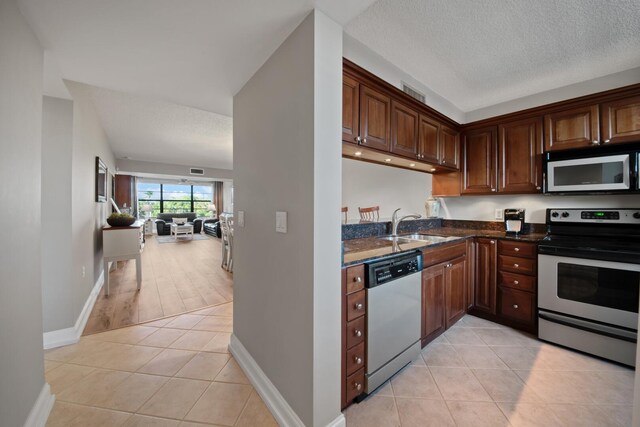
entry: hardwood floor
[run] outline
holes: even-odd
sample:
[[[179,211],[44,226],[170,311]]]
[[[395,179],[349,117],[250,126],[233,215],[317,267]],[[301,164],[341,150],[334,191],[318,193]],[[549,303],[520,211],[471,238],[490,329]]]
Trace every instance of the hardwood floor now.
[[[110,271],[110,295],[106,298],[102,292],[96,302],[83,333],[85,335],[132,325],[232,301],[233,297],[232,275],[220,267],[221,261],[221,243],[219,239],[212,238],[176,243],[158,243],[155,236],[148,236],[142,256],[142,290],[136,293],[135,261],[119,262],[117,270]]]

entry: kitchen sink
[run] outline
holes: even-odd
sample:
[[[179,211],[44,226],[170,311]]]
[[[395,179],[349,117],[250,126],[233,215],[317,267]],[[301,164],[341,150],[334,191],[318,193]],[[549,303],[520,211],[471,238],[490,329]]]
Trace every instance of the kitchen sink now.
[[[390,241],[398,243],[411,243],[416,241],[418,239],[412,239],[404,237],[382,236],[377,239]]]
[[[449,241],[455,239],[450,237],[437,236],[421,234],[413,234],[409,235],[404,235],[399,238],[414,240],[425,241],[433,243],[440,243]]]

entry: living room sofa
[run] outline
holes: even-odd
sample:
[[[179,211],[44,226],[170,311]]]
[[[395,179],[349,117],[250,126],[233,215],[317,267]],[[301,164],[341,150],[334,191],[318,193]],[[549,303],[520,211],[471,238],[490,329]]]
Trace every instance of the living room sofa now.
[[[219,219],[215,218],[217,219],[207,219],[204,221],[203,228],[205,233],[212,236],[220,238],[221,236],[221,231],[219,225]]]
[[[187,224],[193,225],[194,229],[193,231],[195,235],[196,234],[200,233],[202,229],[202,218],[197,218],[197,214],[193,212],[187,212],[185,213],[159,213],[155,222],[157,230],[157,235],[170,235],[170,228],[174,218],[187,218]]]

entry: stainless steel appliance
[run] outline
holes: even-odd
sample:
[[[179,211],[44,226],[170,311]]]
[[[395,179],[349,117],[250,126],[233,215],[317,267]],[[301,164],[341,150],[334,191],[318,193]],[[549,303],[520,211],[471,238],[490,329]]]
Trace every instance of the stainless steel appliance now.
[[[421,285],[422,257],[420,251],[389,257],[379,261],[366,264],[367,328],[367,365],[365,393],[369,394],[381,385],[403,367],[419,356],[421,346],[420,342],[421,326]]]
[[[638,184],[638,166],[640,151],[640,147],[636,143],[632,146],[614,146],[607,148],[599,148],[595,153],[593,149],[581,150],[571,150],[546,153],[545,160],[545,193],[636,193],[640,192],[640,188]]]
[[[525,213],[525,209],[505,209],[503,215],[504,216],[505,228],[506,233],[511,234],[515,234],[524,233]]]
[[[632,366],[635,362],[640,291],[640,209],[547,209],[548,236],[538,245],[538,300],[539,338]]]

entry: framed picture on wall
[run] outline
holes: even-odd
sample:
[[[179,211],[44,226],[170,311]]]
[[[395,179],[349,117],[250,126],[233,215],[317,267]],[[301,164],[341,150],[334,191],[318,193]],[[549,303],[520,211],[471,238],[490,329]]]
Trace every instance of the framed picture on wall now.
[[[100,202],[103,203],[107,201],[107,168],[103,161],[97,156],[96,159],[96,202]]]

